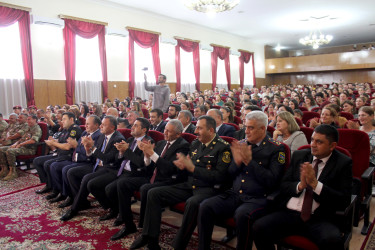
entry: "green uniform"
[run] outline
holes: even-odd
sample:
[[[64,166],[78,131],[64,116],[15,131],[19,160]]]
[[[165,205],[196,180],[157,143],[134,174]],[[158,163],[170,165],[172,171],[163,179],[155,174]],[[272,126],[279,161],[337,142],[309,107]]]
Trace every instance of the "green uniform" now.
[[[0,165],[2,166],[6,166],[15,167],[16,157],[16,156],[21,155],[33,155],[36,153],[37,145],[33,144],[29,144],[19,148],[10,148],[10,146],[6,146],[0,147]],[[38,124],[37,124],[32,127],[27,127],[28,129],[24,132],[22,137],[18,140],[18,143],[22,143],[31,139],[32,139],[36,142],[39,142],[42,135],[42,133],[41,129]]]
[[[0,136],[5,130],[6,129],[8,128],[8,123],[4,120],[1,120],[0,123]]]
[[[28,129],[28,125],[27,123],[19,124],[18,122],[14,124],[10,124],[6,130],[3,133],[1,137],[1,139],[5,139],[10,136],[12,136],[18,133],[22,136],[23,136]],[[3,142],[3,145],[7,145],[6,146],[14,144],[20,138],[12,140],[7,140]]]

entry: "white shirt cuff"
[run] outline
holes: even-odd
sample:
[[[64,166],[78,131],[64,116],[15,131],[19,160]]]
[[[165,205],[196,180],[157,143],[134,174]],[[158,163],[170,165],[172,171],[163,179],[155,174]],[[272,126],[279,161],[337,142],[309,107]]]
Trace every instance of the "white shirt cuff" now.
[[[296,187],[296,194],[298,194],[302,192],[304,190],[300,191],[298,189],[298,187],[300,183],[299,181]]]
[[[152,154],[151,156],[152,157],[150,157],[152,161],[156,163],[156,162],[159,158],[159,155],[154,152],[153,156]]]
[[[315,189],[314,188],[314,193],[317,193],[315,194],[320,195],[321,191],[322,191],[323,185],[322,183],[318,181],[318,183]]]
[[[144,161],[146,166],[149,166],[151,163],[151,159],[146,157],[145,155],[144,157]]]

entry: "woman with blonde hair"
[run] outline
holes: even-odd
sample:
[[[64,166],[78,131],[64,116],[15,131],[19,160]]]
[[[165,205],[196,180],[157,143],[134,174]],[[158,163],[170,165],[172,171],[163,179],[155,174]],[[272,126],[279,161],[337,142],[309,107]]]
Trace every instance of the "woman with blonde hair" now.
[[[295,119],[291,113],[287,111],[282,111],[277,115],[276,122],[276,129],[273,134],[273,139],[277,141],[282,142],[289,146],[292,155],[294,151],[295,151],[300,147],[308,144],[305,134],[301,131]]]
[[[143,112],[141,106],[141,104],[140,103],[136,101],[132,101],[131,104],[130,109],[131,107],[131,111],[136,111],[138,112],[140,117],[145,117],[143,116]]]
[[[336,128],[340,128],[339,127],[336,123],[338,116],[338,115],[335,109],[329,106],[325,106],[323,109],[319,120],[313,119],[310,122],[310,127],[313,128],[314,128],[322,124],[325,124],[333,126]]]
[[[105,115],[103,115],[102,106],[102,105],[97,104],[93,104],[92,110],[94,115],[98,116],[101,120]]]

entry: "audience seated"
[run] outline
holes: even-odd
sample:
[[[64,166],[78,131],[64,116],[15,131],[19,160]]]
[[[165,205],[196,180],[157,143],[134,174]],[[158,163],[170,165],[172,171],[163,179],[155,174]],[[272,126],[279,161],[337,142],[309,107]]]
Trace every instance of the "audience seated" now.
[[[223,116],[220,110],[216,109],[210,109],[209,111],[208,109],[207,115],[215,119],[216,123],[216,133],[220,136],[226,136],[233,137],[234,131],[235,133],[235,128],[229,125],[223,123]]]
[[[150,111],[150,121],[151,125],[150,126],[150,130],[155,130],[162,133],[164,132],[165,127],[167,123],[166,121],[163,121],[163,114],[162,110],[158,109],[154,109]]]
[[[178,116],[178,120],[182,123],[183,127],[183,129],[182,133],[187,133],[194,134],[196,129],[195,125],[191,123],[193,117],[190,111],[186,110],[181,110]]]

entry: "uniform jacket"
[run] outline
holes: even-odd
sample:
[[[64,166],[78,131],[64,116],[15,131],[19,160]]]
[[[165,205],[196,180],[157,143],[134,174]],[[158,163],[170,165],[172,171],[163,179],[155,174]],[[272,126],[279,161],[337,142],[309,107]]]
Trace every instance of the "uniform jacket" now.
[[[279,187],[285,168],[285,150],[284,146],[266,135],[264,139],[261,142],[259,146],[252,146],[252,159],[248,165],[242,163],[241,166],[237,166],[233,160],[229,168],[229,172],[232,176],[234,178],[232,191],[239,194],[241,199],[245,201],[252,198],[256,198],[265,197]],[[244,139],[242,143],[247,143]]]
[[[73,139],[79,140],[80,136],[81,138],[82,131],[79,126],[74,124],[67,129],[64,129],[58,139],[58,143],[67,143],[67,140],[69,137]],[[72,149],[68,150],[57,149],[57,152],[58,156],[63,156],[72,157],[72,154],[74,151],[73,147]]]
[[[24,147],[31,149],[36,149],[37,147],[36,142],[37,144],[40,140],[42,136],[42,131],[39,125],[37,124],[36,124],[32,127],[28,127],[28,130],[26,130],[22,137],[17,141],[20,143],[33,139],[36,143],[34,144],[29,144]]]
[[[318,179],[323,184],[323,188],[320,195],[313,193],[313,199],[320,203],[319,207],[315,210],[314,215],[323,217],[330,218],[334,215],[336,210],[344,209],[350,202],[352,182],[352,161],[350,158],[336,150],[334,150],[322,171]],[[303,193],[296,193],[296,187],[300,180],[300,164],[304,162],[312,162],[313,158],[311,154],[311,148],[294,152],[291,163],[282,181],[281,187],[282,197],[283,198],[282,207],[285,208],[287,203],[291,197],[297,197]]]

